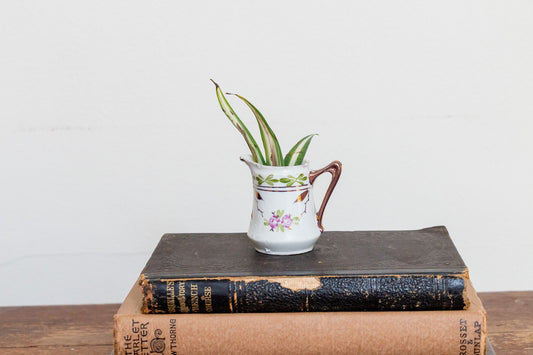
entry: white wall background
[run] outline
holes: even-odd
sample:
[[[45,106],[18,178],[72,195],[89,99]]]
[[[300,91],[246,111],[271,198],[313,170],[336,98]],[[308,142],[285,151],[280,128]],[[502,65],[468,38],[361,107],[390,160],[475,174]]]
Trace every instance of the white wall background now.
[[[58,304],[121,302],[164,232],[245,232],[251,207],[250,171],[237,158],[247,150],[242,139],[219,109],[210,77],[218,81],[224,90],[241,93],[255,103],[270,121],[285,151],[304,134],[319,132],[307,155],[316,169],[337,158],[345,164],[342,178],[325,214],[324,224],[328,230],[413,229],[443,224],[448,227],[479,291],[533,289],[533,242],[531,224],[533,217],[533,20],[532,1],[377,1],[93,1],[4,1],[0,6],[0,305]],[[255,122],[246,108],[233,101],[242,118],[255,130]],[[323,177],[318,189],[324,189],[329,180]]]

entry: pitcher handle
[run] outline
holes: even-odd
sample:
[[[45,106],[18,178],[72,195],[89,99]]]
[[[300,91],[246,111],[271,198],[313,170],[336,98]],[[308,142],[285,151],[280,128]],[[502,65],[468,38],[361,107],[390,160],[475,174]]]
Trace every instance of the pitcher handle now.
[[[331,195],[338,181],[341,174],[342,168],[341,162],[336,160],[332,162],[325,167],[318,170],[310,171],[309,176],[309,181],[311,185],[318,176],[325,172],[329,172],[332,176],[331,181],[326,192],[319,210],[316,217],[318,222],[318,226],[321,232],[323,232],[324,228],[322,224],[322,219],[324,210]]]

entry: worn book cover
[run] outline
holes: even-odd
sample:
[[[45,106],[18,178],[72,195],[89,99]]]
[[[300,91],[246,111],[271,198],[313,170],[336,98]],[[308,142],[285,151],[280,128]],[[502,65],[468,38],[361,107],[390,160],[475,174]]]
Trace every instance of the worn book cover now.
[[[453,311],[401,312],[304,312],[291,313],[187,314],[141,314],[142,300],[142,289],[136,284],[114,317],[114,349],[116,355],[143,354],[202,354],[384,354],[442,354],[471,355],[484,354],[487,348],[486,313],[469,280],[466,280],[466,294],[472,305],[466,310]]]
[[[444,226],[418,230],[384,231],[324,232],[313,251],[301,255],[285,256],[266,255],[256,252],[244,233],[222,234],[167,234],[163,236],[142,272],[140,282],[143,292],[143,313],[202,313],[362,311],[455,310],[466,309],[469,301],[464,292],[465,281],[468,277],[468,271]]]

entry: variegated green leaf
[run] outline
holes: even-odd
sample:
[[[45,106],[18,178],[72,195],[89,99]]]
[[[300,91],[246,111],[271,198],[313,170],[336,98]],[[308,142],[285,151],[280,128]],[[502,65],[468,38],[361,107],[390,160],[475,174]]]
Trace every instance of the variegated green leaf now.
[[[247,106],[251,109],[258,123],[260,132],[262,139],[264,147],[265,155],[265,159],[266,165],[279,166],[283,165],[283,157],[281,149],[278,141],[274,133],[268,124],[266,120],[259,110],[245,98],[236,94],[232,94],[238,97],[245,102]]]
[[[284,159],[284,166],[290,166],[299,165],[303,163],[304,158],[309,146],[312,139],[316,134],[312,134],[303,138],[299,141],[296,144],[287,154]]]
[[[237,115],[229,104],[222,92],[218,84],[212,80],[216,87],[216,93],[220,106],[222,110],[232,123],[243,136],[252,154],[252,157],[254,161],[260,164],[265,164],[265,161],[258,145],[253,137],[247,128]]]

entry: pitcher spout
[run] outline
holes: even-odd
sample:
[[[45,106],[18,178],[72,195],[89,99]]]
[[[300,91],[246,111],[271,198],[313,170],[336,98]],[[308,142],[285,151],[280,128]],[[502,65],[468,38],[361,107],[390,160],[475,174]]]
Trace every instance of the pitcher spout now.
[[[240,156],[240,160],[244,162],[246,164],[251,168],[251,167],[258,163],[254,162],[251,155],[242,155],[244,156]]]
[[[240,157],[240,160],[246,164],[250,170],[252,174],[253,175],[257,175],[263,173],[266,169],[273,168],[270,166],[268,166],[260,164],[254,161],[251,155],[244,155]]]

